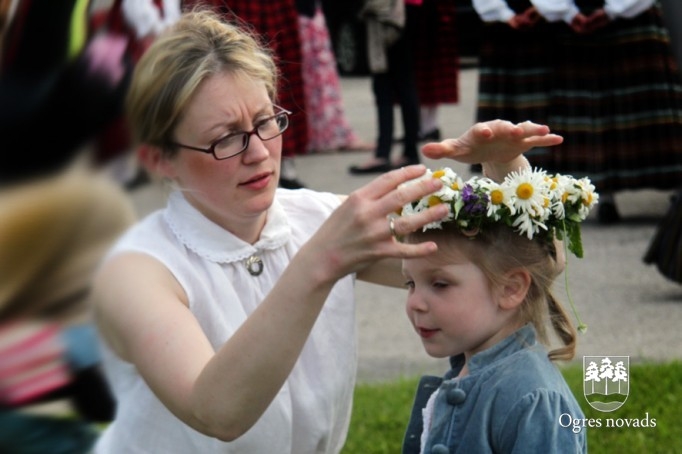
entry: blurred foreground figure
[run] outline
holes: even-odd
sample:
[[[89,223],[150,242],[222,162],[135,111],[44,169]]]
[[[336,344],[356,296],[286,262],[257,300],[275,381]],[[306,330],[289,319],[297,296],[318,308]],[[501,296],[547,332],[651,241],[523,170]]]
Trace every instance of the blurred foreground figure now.
[[[94,330],[90,320],[89,282],[101,255],[122,230],[135,219],[132,204],[117,183],[93,172],[88,145],[98,130],[119,113],[128,71],[122,60],[125,43],[104,35],[90,38],[87,33],[87,0],[35,0],[18,2],[4,42],[0,80],[0,133],[4,142],[0,158],[0,316],[0,453],[84,453],[90,450],[98,434],[94,423],[112,419],[115,405],[99,369],[99,357]]]

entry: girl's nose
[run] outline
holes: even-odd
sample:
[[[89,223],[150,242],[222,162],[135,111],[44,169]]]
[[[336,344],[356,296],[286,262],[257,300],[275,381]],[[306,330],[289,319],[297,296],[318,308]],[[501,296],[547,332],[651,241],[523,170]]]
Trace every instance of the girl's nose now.
[[[406,303],[406,309],[410,312],[417,311],[422,312],[427,310],[427,306],[425,302],[421,297],[418,292],[413,291],[408,295]]]

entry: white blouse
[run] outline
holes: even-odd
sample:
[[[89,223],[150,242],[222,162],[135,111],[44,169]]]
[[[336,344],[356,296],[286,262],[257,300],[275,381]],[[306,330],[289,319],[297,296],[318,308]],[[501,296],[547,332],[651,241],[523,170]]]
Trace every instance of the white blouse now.
[[[123,361],[103,344],[104,368],[118,402],[116,419],[106,430],[96,446],[96,453],[292,453],[338,453],[343,446],[349,425],[357,362],[355,320],[354,275],[342,279],[334,286],[293,370],[274,400],[260,419],[248,432],[234,442],[226,443],[199,433],[177,419],[154,395],[133,365]],[[269,292],[293,256],[340,203],[337,195],[304,190],[278,190],[260,239],[253,245],[246,243],[204,217],[178,192],[171,194],[166,208],[151,214],[126,234],[113,249],[108,257],[127,251],[138,251],[151,255],[168,267],[183,287],[189,299],[189,307],[215,349],[224,344]],[[245,261],[255,253],[263,261],[263,272],[256,277],[248,272]],[[240,392],[236,389],[225,392]]]
[[[163,0],[163,15],[152,0],[123,0],[121,7],[122,13],[126,22],[135,32],[136,37],[139,39],[149,35],[156,36],[169,26],[179,19],[181,15],[181,0]]]
[[[531,2],[545,19],[551,22],[562,20],[569,24],[575,16],[580,11],[573,0],[531,0]],[[505,0],[473,0],[472,4],[481,19],[486,22],[508,22],[516,13],[510,8]],[[632,18],[650,8],[655,2],[655,0],[605,0],[604,10],[612,20],[619,17],[626,18]]]
[[[541,15],[551,22],[561,20],[570,24],[572,20],[579,11],[573,0],[532,0],[531,1]],[[604,6],[604,10],[610,19],[635,17],[651,7],[655,2],[655,0],[606,0]]]

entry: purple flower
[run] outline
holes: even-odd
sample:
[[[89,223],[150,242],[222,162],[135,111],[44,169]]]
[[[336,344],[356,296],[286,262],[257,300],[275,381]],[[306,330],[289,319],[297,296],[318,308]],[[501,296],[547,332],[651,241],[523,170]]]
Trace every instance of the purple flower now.
[[[481,195],[477,194],[472,186],[466,183],[461,192],[464,204],[463,208],[465,213],[474,216],[485,212],[488,204],[488,197],[485,193]]]

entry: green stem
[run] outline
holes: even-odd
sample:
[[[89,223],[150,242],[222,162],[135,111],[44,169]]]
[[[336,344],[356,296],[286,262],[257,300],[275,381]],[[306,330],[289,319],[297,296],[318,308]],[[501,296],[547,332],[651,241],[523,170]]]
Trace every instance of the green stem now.
[[[564,236],[563,246],[564,248],[565,265],[564,272],[566,293],[570,305],[578,324],[577,328],[578,332],[583,333],[587,332],[587,325],[583,323],[576,308],[570,293],[570,290],[568,276],[568,243],[568,238],[564,220],[562,221]]]

